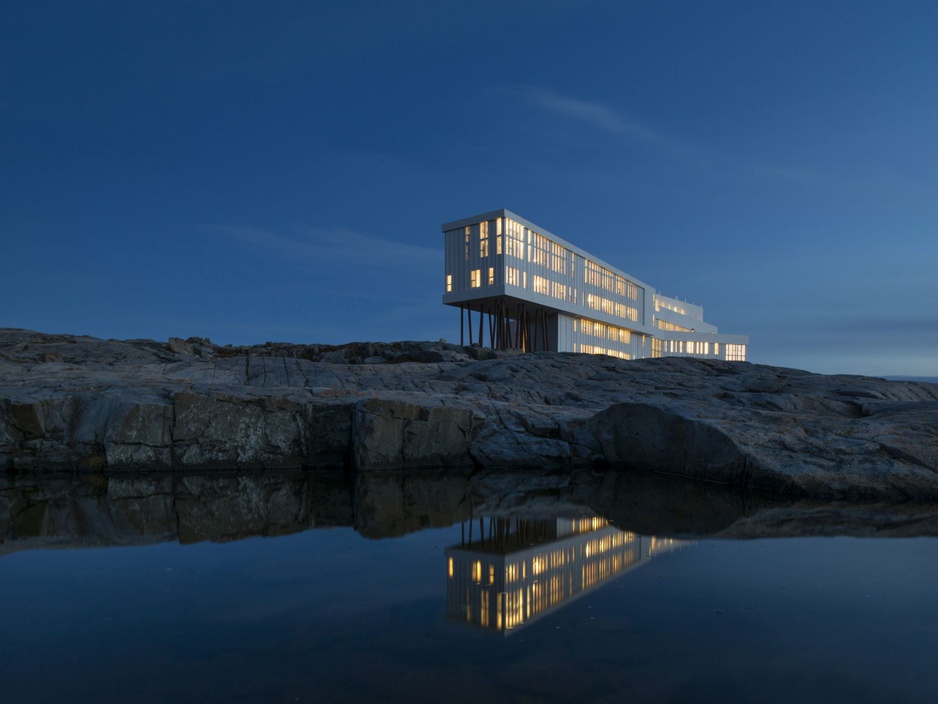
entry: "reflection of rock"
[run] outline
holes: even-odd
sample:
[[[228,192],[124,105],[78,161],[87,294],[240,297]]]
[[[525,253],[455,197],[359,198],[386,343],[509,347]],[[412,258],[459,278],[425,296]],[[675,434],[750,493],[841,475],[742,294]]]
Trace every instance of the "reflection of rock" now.
[[[377,538],[397,536],[430,527],[446,527],[469,516],[471,511],[470,482],[468,475],[449,472],[409,473],[398,471],[385,471],[358,475],[354,493],[356,530],[366,537]]]
[[[938,506],[923,504],[856,504],[782,500],[775,494],[762,495],[681,478],[637,473],[575,473],[534,475],[530,473],[456,473],[446,470],[364,472],[352,480],[327,472],[184,473],[85,475],[23,475],[0,477],[0,553],[45,546],[124,545],[164,541],[223,541],[255,536],[274,536],[324,526],[352,526],[365,537],[378,538],[401,535],[428,527],[442,527],[483,515],[511,517],[602,516],[623,530],[662,536],[697,538],[706,536],[743,538],[815,535],[898,536],[938,535]]]
[[[0,539],[9,546],[22,548],[49,545],[118,545],[174,540],[185,543],[208,540],[218,541],[292,533],[323,525],[351,525],[352,511],[348,486],[340,477],[316,477],[306,472],[237,474],[217,472],[209,474],[165,473],[144,475],[20,476],[0,481]]]
[[[402,468],[571,470],[599,467],[645,470],[804,496],[875,499],[938,498],[938,385],[815,374],[763,366],[672,358],[629,362],[603,357],[562,354],[517,355],[437,343],[359,343],[338,347],[271,344],[247,348],[219,347],[204,339],[123,342],[0,329],[0,468],[37,471],[56,469],[350,468],[363,472]]]

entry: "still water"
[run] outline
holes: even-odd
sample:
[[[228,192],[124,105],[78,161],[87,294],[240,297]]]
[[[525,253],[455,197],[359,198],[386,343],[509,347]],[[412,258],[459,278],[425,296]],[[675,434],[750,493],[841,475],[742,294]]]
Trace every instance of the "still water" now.
[[[566,496],[543,489],[523,495],[465,498],[451,485],[409,483],[409,491],[353,487],[347,514],[339,487],[245,484],[242,477],[211,486],[196,483],[201,508],[184,506],[197,496],[179,485],[131,495],[118,481],[4,486],[5,535],[0,556],[0,697],[3,702],[207,702],[439,701],[450,702],[795,701],[938,702],[938,537],[771,537],[740,540],[708,537],[707,531],[681,531],[681,536],[643,535]],[[299,523],[286,525],[283,510]]]

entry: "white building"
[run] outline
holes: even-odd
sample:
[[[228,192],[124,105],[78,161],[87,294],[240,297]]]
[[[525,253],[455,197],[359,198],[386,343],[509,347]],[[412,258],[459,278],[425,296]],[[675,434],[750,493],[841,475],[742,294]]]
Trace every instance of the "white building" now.
[[[745,361],[749,336],[720,334],[715,326],[703,321],[703,307],[661,295],[653,287],[599,259],[508,210],[502,209],[444,224],[445,248],[445,304],[461,308],[461,344],[481,343],[496,349],[516,348],[531,351],[547,350],[611,355],[627,359],[667,356],[684,356],[711,359]]]

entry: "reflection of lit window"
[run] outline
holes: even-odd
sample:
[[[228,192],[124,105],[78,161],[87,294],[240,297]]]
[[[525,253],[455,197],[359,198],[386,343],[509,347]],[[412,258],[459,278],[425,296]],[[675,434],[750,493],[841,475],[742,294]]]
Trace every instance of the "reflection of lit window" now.
[[[471,271],[471,287],[476,288],[481,286],[481,270],[477,269]]]
[[[490,585],[494,583],[495,575],[495,569],[494,565],[490,565],[489,568],[489,582],[488,582]]]
[[[452,289],[452,275],[447,273],[446,278],[446,291],[451,293]]]
[[[454,562],[452,557],[451,556],[448,560],[448,577],[452,578],[454,573]]]
[[[472,564],[472,579],[476,584],[481,582],[481,561],[474,561]]]

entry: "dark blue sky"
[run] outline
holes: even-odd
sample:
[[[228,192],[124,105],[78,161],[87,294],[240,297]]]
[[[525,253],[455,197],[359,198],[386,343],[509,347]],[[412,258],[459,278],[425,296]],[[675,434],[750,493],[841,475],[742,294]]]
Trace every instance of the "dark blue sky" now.
[[[706,317],[724,332],[751,335],[750,360],[826,372],[938,375],[938,2],[805,1],[411,2],[22,2],[0,6],[0,325],[116,338],[206,335],[218,343],[294,342],[458,338],[458,312],[442,307],[442,222],[505,206],[663,291],[705,305]]]

